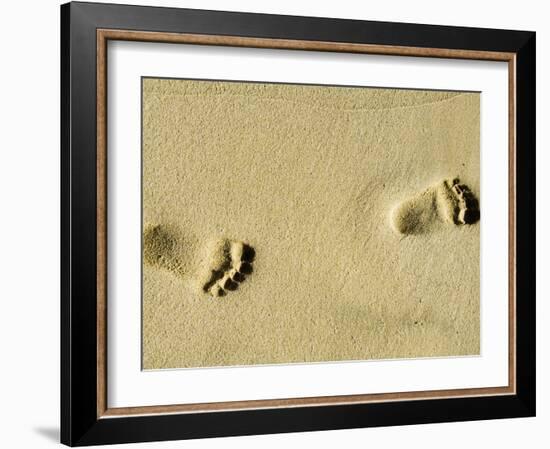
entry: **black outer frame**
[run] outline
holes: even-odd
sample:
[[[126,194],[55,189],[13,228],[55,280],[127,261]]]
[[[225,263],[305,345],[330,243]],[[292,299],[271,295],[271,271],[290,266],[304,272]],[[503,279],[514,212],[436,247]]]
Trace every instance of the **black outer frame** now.
[[[71,446],[306,431],[535,416],[535,32],[530,32],[304,17],[72,2],[61,6],[61,442]],[[221,35],[420,47],[508,52],[516,54],[516,225],[516,370],[517,391],[515,395],[402,401],[378,403],[214,412],[107,418],[97,418],[97,369],[96,198],[96,32],[98,28]]]

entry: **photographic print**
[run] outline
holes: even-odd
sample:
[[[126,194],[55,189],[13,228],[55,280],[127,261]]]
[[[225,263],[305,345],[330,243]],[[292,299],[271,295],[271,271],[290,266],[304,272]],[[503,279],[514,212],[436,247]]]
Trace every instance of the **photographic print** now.
[[[468,92],[143,77],[142,82],[142,365],[143,370],[434,357],[473,356],[480,354],[480,92]]]

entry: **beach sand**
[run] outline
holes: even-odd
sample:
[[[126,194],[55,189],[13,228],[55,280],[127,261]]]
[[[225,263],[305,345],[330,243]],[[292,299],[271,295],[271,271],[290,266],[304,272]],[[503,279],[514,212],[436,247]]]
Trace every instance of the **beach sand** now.
[[[479,200],[480,164],[480,96],[475,93],[159,79],[144,78],[143,83],[143,215],[144,237],[143,293],[143,369],[153,369],[473,355],[480,353],[480,224],[475,218],[463,225],[465,202],[455,191],[455,177],[475,201]],[[248,271],[235,283],[230,279],[244,261]],[[249,261],[240,253],[247,246],[255,252]]]

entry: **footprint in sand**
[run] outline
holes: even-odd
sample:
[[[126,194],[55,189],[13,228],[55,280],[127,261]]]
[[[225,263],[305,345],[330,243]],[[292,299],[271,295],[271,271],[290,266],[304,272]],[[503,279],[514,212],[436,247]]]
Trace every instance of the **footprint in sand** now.
[[[151,266],[169,271],[176,276],[183,279],[195,277],[202,292],[207,293],[214,297],[224,296],[229,291],[237,290],[239,284],[245,280],[246,276],[252,273],[252,264],[255,254],[254,249],[246,243],[228,239],[221,239],[205,246],[203,254],[199,257],[196,269],[190,269],[190,261],[194,259],[193,255],[185,254],[185,246],[168,227],[157,225],[149,225],[144,227],[143,236],[143,255],[145,263]]]
[[[457,225],[473,224],[479,220],[479,205],[478,201],[468,187],[460,183],[459,179],[447,179],[431,186],[425,190],[407,199],[395,207],[391,213],[391,223],[394,230],[401,234],[419,234],[427,232],[441,222]]]
[[[226,239],[223,239],[216,242],[208,248],[209,257],[207,259],[206,269],[202,278],[201,283],[203,291],[208,293],[214,297],[224,296],[229,291],[238,289],[238,284],[244,281],[246,276],[252,273],[252,263],[254,259],[255,253],[252,247],[243,242]]]
[[[149,225],[144,227],[143,234],[143,256],[145,263],[151,266],[169,271],[179,277],[183,277],[187,271],[183,261],[185,256],[182,246],[175,235],[169,228],[158,225]]]

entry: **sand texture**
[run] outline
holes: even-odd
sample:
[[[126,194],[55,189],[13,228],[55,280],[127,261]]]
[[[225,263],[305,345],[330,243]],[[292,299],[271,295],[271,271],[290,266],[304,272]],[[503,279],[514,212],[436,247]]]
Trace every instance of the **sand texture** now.
[[[159,79],[143,78],[143,369],[152,369],[469,355],[480,354],[479,221],[480,97],[474,93]]]

